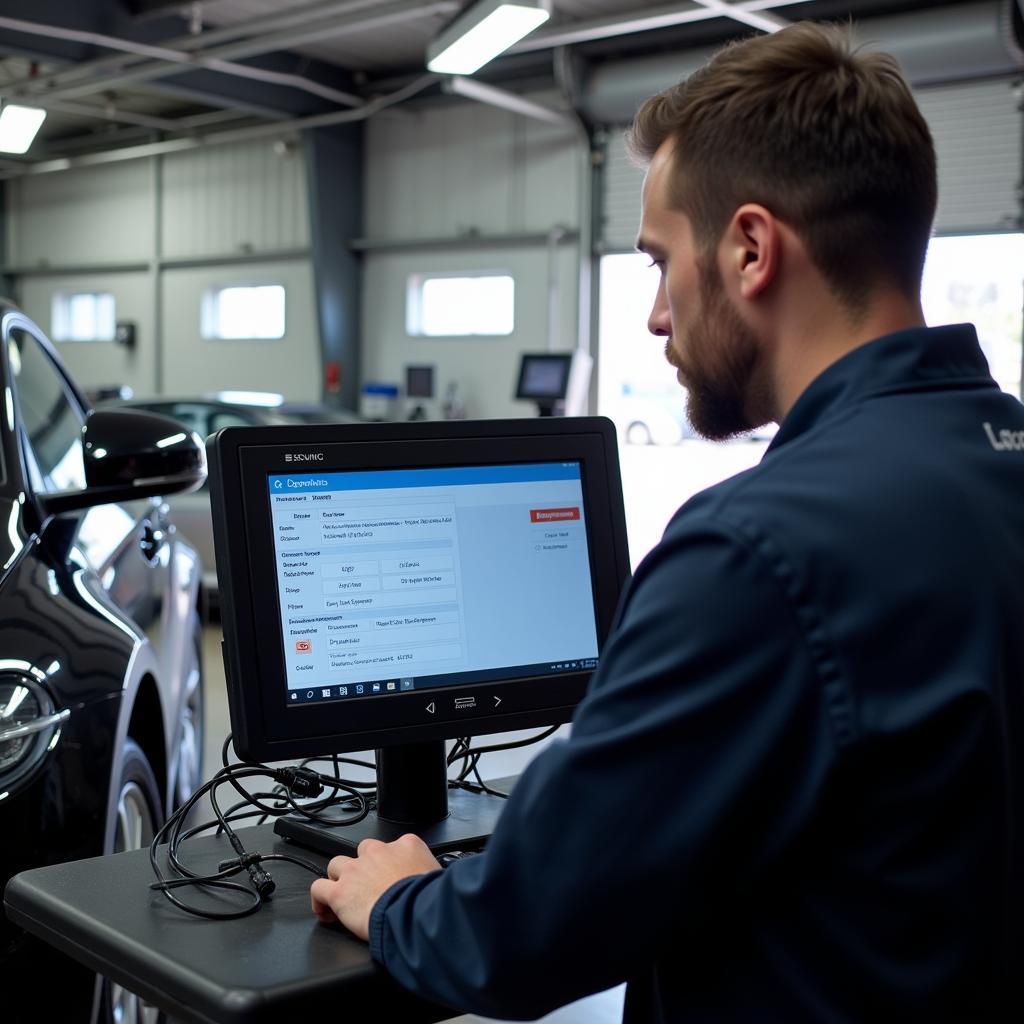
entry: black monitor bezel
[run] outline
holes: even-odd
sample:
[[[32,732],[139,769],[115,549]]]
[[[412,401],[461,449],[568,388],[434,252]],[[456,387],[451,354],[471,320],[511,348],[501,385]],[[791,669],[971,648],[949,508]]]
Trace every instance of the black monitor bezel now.
[[[615,432],[609,420],[593,417],[541,422],[532,420],[316,425],[224,428],[208,441],[216,558],[221,600],[229,707],[236,752],[245,759],[269,761],[535,727],[568,721],[585,691],[591,672],[582,670],[500,683],[501,714],[493,707],[494,685],[480,683],[289,707],[285,705],[284,664],[267,480],[270,473],[425,467],[578,460],[581,464],[599,649],[608,635],[629,566]],[[284,462],[284,454],[314,454],[323,451],[326,460],[297,465]],[[475,697],[478,711],[468,715],[453,708],[454,698]],[[435,696],[433,713],[426,709]]]
[[[521,355],[515,399],[538,401],[563,401],[567,396],[572,367],[573,353],[525,353]],[[564,368],[560,389],[555,392],[539,392],[526,388],[526,379],[531,365],[538,363],[555,363]]]

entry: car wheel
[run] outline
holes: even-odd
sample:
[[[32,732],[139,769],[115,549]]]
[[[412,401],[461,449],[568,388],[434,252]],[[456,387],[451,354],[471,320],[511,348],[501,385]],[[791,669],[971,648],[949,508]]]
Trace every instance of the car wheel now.
[[[123,748],[115,825],[114,853],[147,848],[163,820],[160,791],[152,769],[142,748],[133,740],[128,738]],[[159,1009],[145,1003],[136,995],[106,979],[103,984],[101,1021],[107,1024],[155,1024],[165,1019]]]
[[[199,786],[202,779],[204,732],[204,684],[202,654],[202,629],[198,619],[194,627],[185,674],[183,700],[178,732],[177,766],[173,795],[175,807],[181,806]]]
[[[628,444],[647,445],[652,444],[652,437],[649,427],[641,421],[634,421],[627,426],[626,435],[626,439]]]

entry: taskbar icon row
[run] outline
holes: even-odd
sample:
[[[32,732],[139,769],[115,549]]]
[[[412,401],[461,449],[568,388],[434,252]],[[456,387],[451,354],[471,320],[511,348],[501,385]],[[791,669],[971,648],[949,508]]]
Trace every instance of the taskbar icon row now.
[[[410,691],[415,688],[415,681],[411,678],[403,678],[342,685],[322,686],[290,691],[289,700],[295,703],[307,703],[328,700],[334,700],[352,697],[363,697]]]

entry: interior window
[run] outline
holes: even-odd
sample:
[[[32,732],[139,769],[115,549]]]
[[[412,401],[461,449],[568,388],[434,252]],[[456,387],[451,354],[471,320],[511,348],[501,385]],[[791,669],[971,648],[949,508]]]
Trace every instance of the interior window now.
[[[201,336],[208,340],[235,339],[280,339],[284,337],[286,324],[285,309],[285,289],[283,285],[245,286],[240,285],[208,289],[203,295],[201,307]]]
[[[514,333],[515,291],[514,279],[506,273],[498,272],[477,273],[428,275],[417,274],[410,276],[407,285],[406,331],[411,336],[442,337],[504,335]]]
[[[17,407],[26,440],[26,458],[31,484],[35,490],[51,493],[86,488],[82,436],[84,416],[71,395],[61,372],[36,339],[24,329],[12,328],[7,339],[8,352],[12,375],[12,385],[17,397]]]
[[[51,310],[51,338],[58,342],[77,342],[114,341],[116,326],[115,299],[112,293],[77,292],[73,293],[61,292],[53,296]]]

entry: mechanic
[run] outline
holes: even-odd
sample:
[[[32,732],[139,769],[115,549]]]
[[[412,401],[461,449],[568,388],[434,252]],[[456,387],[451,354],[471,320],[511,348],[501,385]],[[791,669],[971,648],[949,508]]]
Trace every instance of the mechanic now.
[[[694,497],[679,510],[626,589],[612,633],[568,740],[551,745],[523,772],[486,851],[442,870],[418,838],[363,843],[357,859],[336,858],[311,890],[314,912],[369,939],[372,956],[412,992],[455,1008],[505,1018],[529,1018],[625,980],[625,1021],[1021,1020],[1024,969],[1024,444],[1024,405],[997,389],[970,325],[925,328],[918,292],[938,190],[931,135],[893,59],[853,48],[848,31],[805,23],[727,47],[685,82],[647,101],[631,129],[631,148],[647,165],[639,243],[662,274],[649,325],[689,393],[693,427],[718,440],[775,420],[781,426],[760,465]]]

